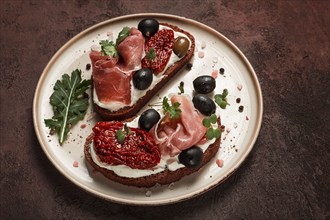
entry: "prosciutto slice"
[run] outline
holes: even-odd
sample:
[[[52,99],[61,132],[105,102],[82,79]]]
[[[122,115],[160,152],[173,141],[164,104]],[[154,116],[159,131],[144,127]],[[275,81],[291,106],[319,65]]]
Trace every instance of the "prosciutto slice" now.
[[[130,30],[130,35],[123,40],[118,46],[117,50],[121,57],[123,62],[123,69],[124,69],[131,72],[131,71],[135,71],[141,69],[141,63],[142,57],[144,53],[144,38],[142,34],[137,28],[133,27]]]
[[[128,106],[131,102],[131,78],[132,72],[141,68],[141,63],[144,47],[144,39],[142,33],[135,28],[130,28],[130,35],[125,38],[117,47],[117,50],[120,56],[118,59],[110,56],[103,56],[100,51],[91,51],[89,55],[92,62],[93,70],[92,75],[95,91],[100,102],[106,104],[112,102],[118,102]]]
[[[169,155],[172,157],[179,154],[182,151],[202,141],[207,129],[202,123],[202,118],[195,109],[192,103],[188,97],[184,95],[176,95],[171,98],[171,103],[179,102],[181,111],[180,118],[179,120],[166,122],[166,118],[158,122],[150,131],[151,134],[154,138],[159,146],[162,155]]]

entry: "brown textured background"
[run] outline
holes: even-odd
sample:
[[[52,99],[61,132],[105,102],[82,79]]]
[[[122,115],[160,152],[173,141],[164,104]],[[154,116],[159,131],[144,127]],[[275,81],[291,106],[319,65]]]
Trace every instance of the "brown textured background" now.
[[[325,0],[312,1],[302,0],[283,1],[279,0],[242,0],[238,1],[226,0],[219,1],[201,0],[151,1],[57,0],[52,1],[12,0],[1,0],[0,5],[0,17],[1,27],[0,36],[1,98],[1,214],[0,219],[181,219],[330,219],[330,213],[330,143],[329,135],[330,113],[330,42],[330,3]],[[32,119],[32,103],[35,88],[43,69],[56,51],[71,38],[83,30],[99,22],[118,16],[144,12],[154,12],[175,14],[197,20],[214,28],[225,35],[241,49],[254,67],[262,87],[264,100],[264,118],[259,137],[252,152],[237,172],[224,183],[209,192],[191,200],[172,205],[155,207],[139,207],[120,205],[102,200],[78,188],[61,175],[44,155],[35,135]]]

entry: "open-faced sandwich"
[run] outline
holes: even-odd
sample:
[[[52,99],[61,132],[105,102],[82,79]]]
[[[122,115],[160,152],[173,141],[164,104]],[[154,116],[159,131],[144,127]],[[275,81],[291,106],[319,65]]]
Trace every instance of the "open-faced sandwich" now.
[[[92,66],[93,96],[93,102],[97,111],[104,120],[123,120],[133,116],[174,76],[179,70],[183,68],[192,57],[195,49],[195,41],[192,35],[176,26],[166,23],[160,23],[154,19],[147,18],[142,20],[137,27],[124,27],[115,41],[103,40],[100,42],[101,48],[92,48],[90,55]]]
[[[86,159],[93,168],[101,173],[106,177],[120,183],[131,186],[146,187],[150,187],[156,184],[168,184],[177,181],[183,177],[197,171],[212,159],[218,151],[220,143],[220,117],[213,113],[208,117],[202,114],[196,109],[195,104],[188,95],[173,95],[170,99],[170,104],[165,96],[163,100],[163,110],[157,111],[152,108],[148,109],[139,116],[125,122],[111,121],[98,122],[93,129],[93,133],[88,137],[84,147]]]

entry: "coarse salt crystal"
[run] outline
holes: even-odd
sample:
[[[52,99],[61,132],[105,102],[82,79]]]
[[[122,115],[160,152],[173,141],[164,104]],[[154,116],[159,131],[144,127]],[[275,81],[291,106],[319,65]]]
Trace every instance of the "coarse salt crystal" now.
[[[204,41],[202,41],[201,46],[201,47],[203,50],[206,46],[206,42]]]
[[[235,121],[233,126],[235,127],[233,128],[236,128],[238,127],[238,125]]]
[[[217,63],[218,62],[218,58],[217,57],[213,57],[212,60],[213,63]]]
[[[108,39],[111,41],[113,41],[113,32],[109,31],[110,32],[107,32]]]
[[[92,51],[99,51],[100,49],[101,48],[97,45],[92,45],[91,48]]]
[[[152,193],[152,191],[148,190],[147,190],[145,194],[147,196],[145,197],[150,197]]]
[[[227,134],[228,133],[232,130],[228,127],[226,129]]]
[[[243,84],[238,84],[237,87],[238,90],[241,91],[243,86],[241,85]]]
[[[211,74],[214,79],[216,79],[218,75],[218,70],[213,70],[212,74]]]
[[[217,158],[216,163],[219,168],[222,168],[224,164],[224,161],[222,159],[218,159]]]
[[[174,183],[170,183],[168,186],[168,189],[173,190],[174,186]]]
[[[87,125],[85,124],[81,124],[80,128],[84,129],[84,127],[85,129]]]
[[[203,51],[199,51],[198,53],[198,57],[201,58],[203,58],[205,54],[204,53]]]
[[[80,164],[76,161],[73,162],[73,167],[78,167],[79,165]]]

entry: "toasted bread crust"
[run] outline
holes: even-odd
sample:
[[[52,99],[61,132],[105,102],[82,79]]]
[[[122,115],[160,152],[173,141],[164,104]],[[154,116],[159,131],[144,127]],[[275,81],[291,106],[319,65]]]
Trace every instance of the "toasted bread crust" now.
[[[88,163],[96,170],[103,174],[107,178],[116,182],[126,185],[130,186],[143,187],[151,187],[157,184],[163,185],[168,184],[175,182],[188,175],[198,171],[212,159],[217,153],[219,149],[221,137],[218,138],[214,143],[210,145],[204,153],[202,161],[200,165],[194,168],[188,168],[186,167],[180,168],[174,171],[171,171],[167,169],[159,173],[143,177],[133,178],[123,177],[119,176],[114,172],[110,170],[101,167],[96,164],[93,160],[90,153],[90,147],[94,136],[92,132],[86,140],[84,147],[85,158]],[[220,117],[218,120],[218,126],[220,129]]]
[[[176,26],[166,23],[160,23],[160,25],[167,26],[174,30],[174,31],[183,33],[188,36],[191,42],[191,46],[186,55],[180,60],[175,63],[166,70],[163,74],[164,76],[162,80],[158,83],[151,89],[133,105],[125,107],[116,111],[111,111],[103,108],[94,103],[94,108],[104,120],[124,120],[131,117],[135,116],[147,103],[169,80],[175,76],[177,72],[185,66],[189,61],[193,57],[195,48],[195,40],[193,36],[188,32],[183,30]]]

